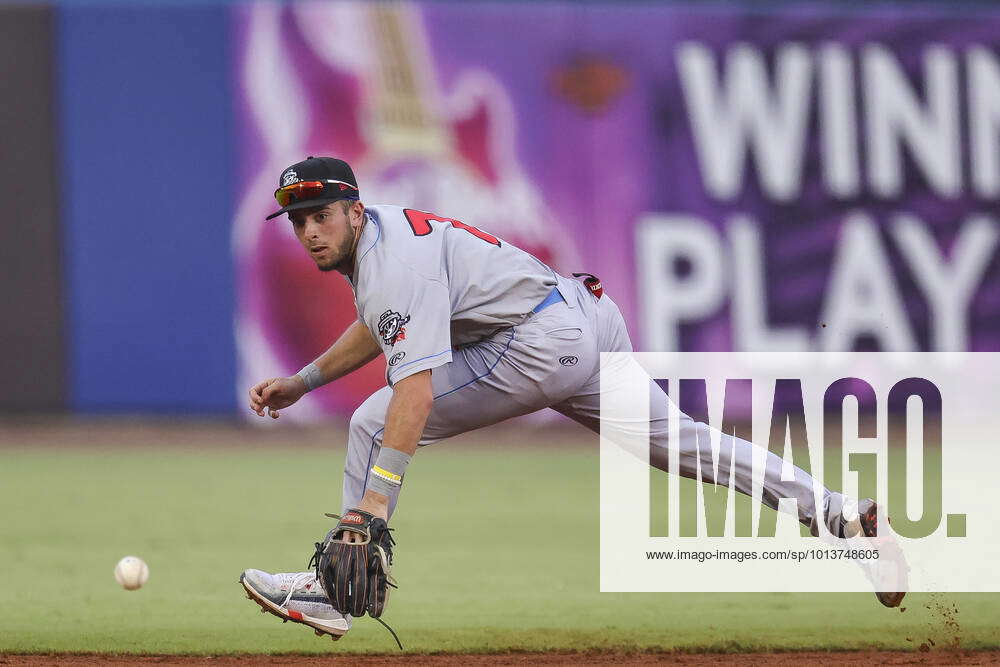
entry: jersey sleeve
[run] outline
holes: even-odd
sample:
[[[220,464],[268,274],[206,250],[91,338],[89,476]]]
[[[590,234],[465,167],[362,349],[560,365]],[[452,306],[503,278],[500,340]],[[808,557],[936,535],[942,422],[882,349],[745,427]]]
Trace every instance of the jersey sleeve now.
[[[390,386],[410,375],[449,363],[452,359],[450,298],[447,286],[439,281],[426,278],[411,270],[394,271],[394,279],[384,281],[379,287],[379,295],[366,304],[365,323],[383,350],[387,363],[386,379]]]

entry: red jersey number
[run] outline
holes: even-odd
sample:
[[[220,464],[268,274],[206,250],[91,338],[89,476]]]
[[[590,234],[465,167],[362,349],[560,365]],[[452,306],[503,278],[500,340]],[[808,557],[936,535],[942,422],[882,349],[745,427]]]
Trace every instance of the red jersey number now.
[[[404,213],[410,225],[413,232],[416,236],[424,236],[430,234],[432,230],[429,220],[448,223],[454,227],[464,230],[477,237],[500,248],[501,243],[498,238],[475,227],[456,220],[413,209],[404,209]]]

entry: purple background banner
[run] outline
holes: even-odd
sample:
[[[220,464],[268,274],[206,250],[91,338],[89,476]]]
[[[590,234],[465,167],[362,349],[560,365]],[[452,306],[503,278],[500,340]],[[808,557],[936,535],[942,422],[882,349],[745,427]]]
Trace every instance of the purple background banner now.
[[[239,295],[237,308],[238,385],[279,372],[291,372],[316,357],[355,316],[346,284],[311,268],[284,222],[263,224],[278,172],[306,155],[340,155],[355,165],[365,201],[415,206],[480,226],[530,250],[562,272],[595,272],[624,311],[639,350],[1000,349],[1000,263],[997,258],[996,204],[1000,189],[1000,13],[881,10],[847,14],[807,9],[746,13],[730,9],[574,4],[307,4],[284,6],[264,4],[233,8],[242,192],[233,234]],[[381,382],[377,363],[356,378],[310,395],[312,409],[299,414],[346,413]]]

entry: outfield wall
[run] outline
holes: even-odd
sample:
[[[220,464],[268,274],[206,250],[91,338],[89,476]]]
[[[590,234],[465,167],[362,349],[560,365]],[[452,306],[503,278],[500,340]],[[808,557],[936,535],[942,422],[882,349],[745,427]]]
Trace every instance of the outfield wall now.
[[[1000,270],[997,210],[1000,180],[1000,11],[985,5],[862,9],[811,4],[760,9],[602,3],[248,4],[92,5],[0,9],[4,25],[27,38],[5,44],[38,70],[0,121],[5,141],[28,141],[40,150],[8,149],[0,158],[11,202],[4,221],[8,309],[0,367],[26,391],[8,409],[226,414],[238,410],[248,381],[295,370],[320,352],[353,317],[353,304],[344,280],[315,272],[282,222],[264,224],[280,169],[310,154],[335,154],[354,163],[365,200],[420,207],[473,223],[530,250],[565,273],[584,270],[597,274],[624,311],[640,350],[1000,349]],[[346,414],[382,381],[380,361],[349,380],[311,395],[301,415]],[[56,185],[30,193],[42,172]]]

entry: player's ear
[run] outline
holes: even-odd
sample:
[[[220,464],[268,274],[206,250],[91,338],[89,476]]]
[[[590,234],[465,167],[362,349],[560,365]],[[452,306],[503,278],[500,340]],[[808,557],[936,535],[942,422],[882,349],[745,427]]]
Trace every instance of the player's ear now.
[[[346,211],[351,225],[354,227],[360,226],[362,221],[365,208],[362,202],[358,201],[351,201]]]

